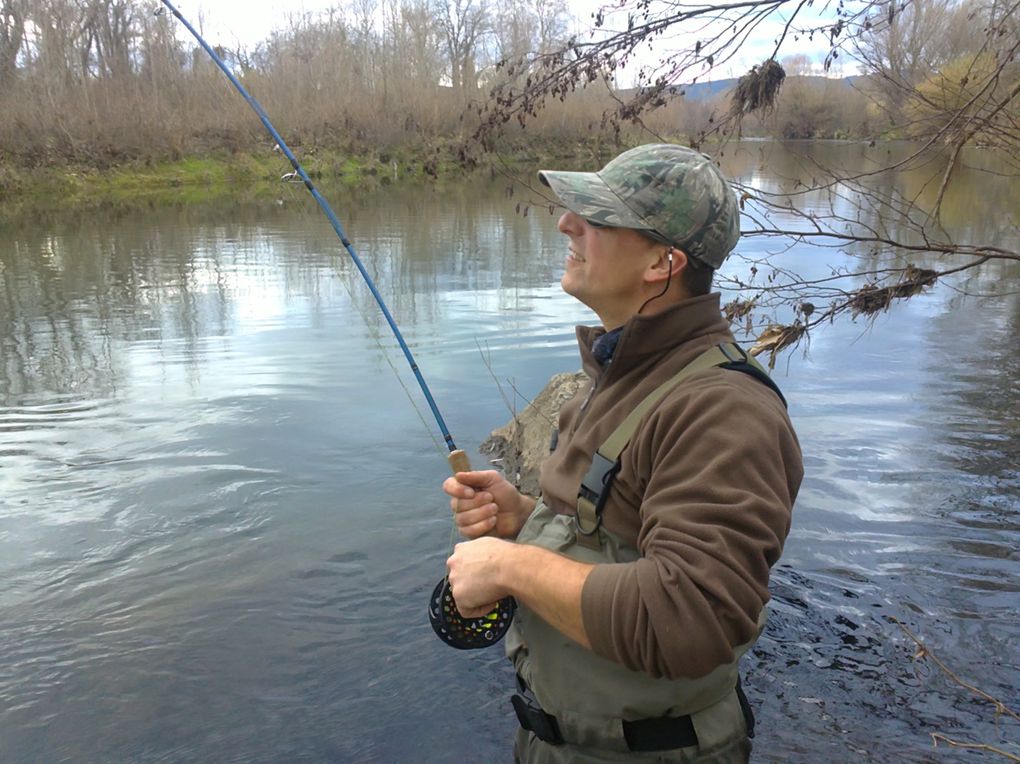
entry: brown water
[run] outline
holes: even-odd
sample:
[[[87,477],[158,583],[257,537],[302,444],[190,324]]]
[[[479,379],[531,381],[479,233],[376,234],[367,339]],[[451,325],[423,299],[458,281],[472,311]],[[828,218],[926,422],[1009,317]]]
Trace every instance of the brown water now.
[[[278,203],[60,215],[0,223],[0,730],[0,761],[295,761],[386,762],[509,761],[511,675],[498,650],[458,654],[437,641],[424,618],[427,594],[441,575],[452,533],[440,486],[447,470],[427,408],[369,294],[323,218],[294,186],[284,186]],[[759,718],[756,761],[970,761],[965,751],[931,747],[930,731],[1017,750],[1020,730],[931,668],[911,662],[914,646],[890,619],[902,620],[964,678],[1016,707],[1020,691],[1020,444],[1020,265],[994,265],[895,307],[872,324],[844,322],[815,331],[807,347],[782,359],[776,373],[804,446],[807,474],[786,552],[774,575],[772,618],[743,673]],[[557,288],[565,249],[552,216],[536,210],[521,217],[502,182],[329,197],[406,337],[454,436],[470,452],[510,416],[496,382],[510,398],[535,395],[553,373],[578,367],[571,326],[593,318]],[[1015,186],[964,170],[962,193],[947,200],[947,226],[1017,248]],[[733,172],[757,188],[781,189],[811,164],[795,156],[805,148],[828,161],[862,162],[862,147],[747,144],[728,157]],[[849,259],[799,245],[783,261],[816,275]],[[747,239],[738,252],[752,259],[779,248],[774,241]],[[927,194],[916,175],[884,180],[910,194]],[[1011,293],[991,300],[970,296],[993,291]]]

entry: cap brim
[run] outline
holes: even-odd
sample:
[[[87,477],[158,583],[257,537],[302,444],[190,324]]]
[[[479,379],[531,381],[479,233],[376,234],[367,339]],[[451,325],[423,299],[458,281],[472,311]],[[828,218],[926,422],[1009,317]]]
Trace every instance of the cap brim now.
[[[602,179],[596,172],[581,172],[539,171],[539,177],[553,192],[568,209],[580,216],[606,226],[628,228],[640,230],[652,230],[648,223],[631,210]]]

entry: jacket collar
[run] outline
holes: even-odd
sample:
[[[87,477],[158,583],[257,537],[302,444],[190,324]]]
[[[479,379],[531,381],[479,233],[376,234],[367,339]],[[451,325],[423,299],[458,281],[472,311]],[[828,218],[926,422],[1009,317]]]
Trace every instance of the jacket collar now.
[[[624,324],[612,356],[613,365],[627,367],[640,364],[651,356],[658,356],[700,336],[718,333],[729,333],[728,323],[721,314],[719,292],[684,300],[658,313],[647,315],[635,315]],[[576,332],[583,364],[586,372],[591,376],[596,376],[603,367],[592,350],[596,340],[608,334],[603,327],[577,326]]]

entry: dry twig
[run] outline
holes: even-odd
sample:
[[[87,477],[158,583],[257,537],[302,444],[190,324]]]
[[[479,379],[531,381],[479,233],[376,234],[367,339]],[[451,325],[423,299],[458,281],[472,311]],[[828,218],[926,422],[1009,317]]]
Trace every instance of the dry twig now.
[[[939,742],[943,742],[952,747],[968,749],[986,751],[998,754],[1014,762],[1020,762],[1020,757],[998,748],[986,744],[974,743],[968,743],[954,740],[940,733],[930,733],[933,740],[933,746],[937,747]]]
[[[932,652],[930,648],[901,622],[895,618],[891,618],[900,628],[917,646],[917,650],[913,656],[915,660],[929,659],[952,681],[992,704],[995,709],[996,721],[1001,716],[1008,716],[1020,722],[1020,714],[1007,706],[999,699],[963,680]],[[1013,762],[1020,762],[1020,756],[999,748],[983,743],[977,743],[955,740],[939,732],[932,732],[931,737],[935,748],[941,742],[953,747],[991,752],[1000,755]]]
[[[995,706],[997,716],[1006,715],[1020,722],[1020,714],[1007,706],[1000,700],[963,680],[950,669],[915,635],[901,622],[897,619],[892,619],[910,639],[919,647],[914,656],[914,660],[928,658],[952,680],[961,686],[991,703]]]

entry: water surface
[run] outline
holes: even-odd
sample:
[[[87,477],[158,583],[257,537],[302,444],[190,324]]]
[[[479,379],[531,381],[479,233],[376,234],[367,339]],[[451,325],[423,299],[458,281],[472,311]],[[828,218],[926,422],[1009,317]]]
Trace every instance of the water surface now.
[[[0,756],[1,761],[509,761],[510,672],[498,650],[458,654],[436,640],[425,620],[425,602],[451,545],[451,521],[439,485],[447,472],[435,426],[389,330],[327,223],[296,186],[283,186],[279,200],[259,205],[167,208],[126,215],[102,209],[0,226]],[[971,760],[964,752],[931,747],[929,732],[1002,746],[1020,741],[1020,731],[926,664],[912,663],[913,645],[891,619],[903,621],[964,678],[1009,703],[1020,696],[1018,599],[1020,550],[1020,360],[1020,267],[990,265],[875,318],[821,327],[775,370],[804,447],[807,473],[785,554],[774,575],[772,620],[743,672],[760,720],[756,760],[778,762]],[[536,206],[523,216],[502,180],[330,197],[418,360],[456,440],[482,465],[477,446],[557,372],[578,368],[572,326],[594,318],[558,290],[565,248],[552,215]],[[978,197],[988,178],[975,174],[948,206],[947,224],[959,233],[1018,247],[1012,186]],[[749,144],[729,156],[730,171],[758,189],[782,191],[808,166],[802,147]],[[808,274],[826,273],[835,254],[799,246],[783,257]],[[860,146],[811,147],[830,161],[863,162]],[[745,240],[737,251],[750,260],[778,248],[774,241]],[[907,176],[882,180],[924,194],[922,181]]]

